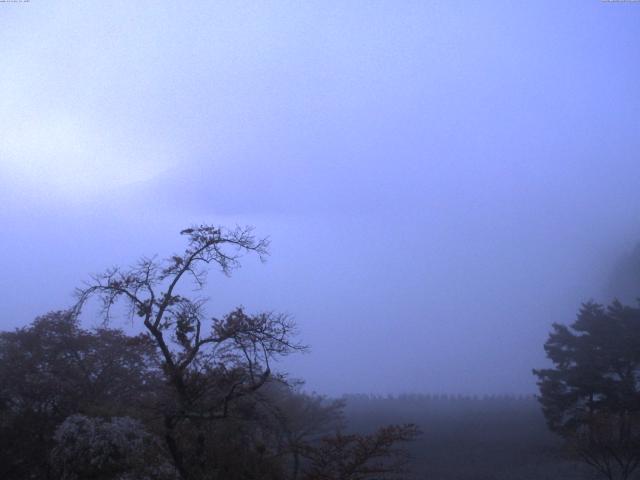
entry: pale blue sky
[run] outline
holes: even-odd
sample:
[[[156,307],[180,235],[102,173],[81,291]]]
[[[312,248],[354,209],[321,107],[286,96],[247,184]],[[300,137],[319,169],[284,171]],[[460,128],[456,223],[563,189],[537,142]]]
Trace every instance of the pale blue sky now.
[[[640,239],[640,3],[584,1],[510,2],[354,2],[61,2],[32,0],[28,3],[0,4],[0,216],[3,226],[0,325],[7,329],[26,324],[39,314],[69,305],[73,288],[91,273],[153,253],[167,254],[181,247],[176,233],[191,222],[252,223],[273,241],[272,257],[265,266],[252,261],[231,279],[211,277],[212,315],[241,303],[251,309],[281,309],[294,315],[313,353],[287,361],[285,367],[321,392],[531,392],[535,383],[529,371],[544,361],[542,346],[551,322],[571,322],[581,300],[600,296],[613,259]]]

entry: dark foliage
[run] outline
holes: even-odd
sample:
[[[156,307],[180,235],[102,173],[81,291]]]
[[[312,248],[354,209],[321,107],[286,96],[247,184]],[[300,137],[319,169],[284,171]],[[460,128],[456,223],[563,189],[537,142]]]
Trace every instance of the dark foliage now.
[[[395,478],[404,473],[408,462],[408,455],[405,450],[397,447],[400,442],[406,442],[414,440],[419,434],[417,426],[410,424],[405,425],[392,425],[381,428],[373,434],[366,435],[360,434],[346,434],[338,433],[333,436],[321,438],[319,445],[311,445],[304,450],[304,455],[309,461],[309,466],[304,478],[308,480],[364,480],[372,478]]]
[[[48,452],[52,449],[54,429],[67,417],[77,413],[96,415],[126,414],[141,409],[158,385],[157,364],[154,345],[144,336],[129,337],[119,330],[103,329],[88,331],[80,328],[75,318],[67,312],[55,312],[39,318],[30,326],[16,331],[0,333],[0,479],[49,478]]]
[[[204,286],[208,267],[215,265],[226,275],[239,265],[240,254],[250,252],[265,256],[268,241],[255,239],[249,228],[227,229],[200,225],[180,232],[188,238],[186,250],[163,261],[144,258],[128,269],[115,268],[94,277],[78,293],[78,302],[72,311],[53,313],[37,320],[28,328],[0,334],[0,391],[1,477],[9,480],[31,478],[74,480],[84,478],[124,480],[143,479],[194,480],[307,479],[366,480],[401,471],[402,450],[395,446],[414,437],[413,428],[389,426],[371,435],[346,435],[334,432],[340,428],[342,403],[302,393],[284,375],[271,371],[272,360],[306,348],[294,340],[295,326],[287,316],[270,312],[250,314],[239,308],[218,319],[205,316],[205,301],[193,296],[193,290]],[[119,301],[127,307],[132,324],[137,320],[145,333],[132,337],[110,327],[111,310]],[[102,303],[103,328],[90,331],[80,328],[77,319],[82,308],[93,296]],[[347,462],[354,467],[346,470],[334,468]],[[325,469],[331,476],[319,477]]]
[[[550,429],[562,436],[582,459],[607,478],[629,479],[640,463],[640,309],[624,306],[616,301],[607,308],[595,303],[586,303],[579,312],[577,320],[570,326],[555,324],[544,348],[555,367],[533,371],[539,377],[540,401]]]

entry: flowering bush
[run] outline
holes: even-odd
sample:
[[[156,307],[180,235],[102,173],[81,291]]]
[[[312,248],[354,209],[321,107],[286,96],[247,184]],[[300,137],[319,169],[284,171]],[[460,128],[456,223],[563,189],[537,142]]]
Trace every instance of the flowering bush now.
[[[56,447],[52,450],[51,458],[54,468],[59,471],[62,480],[78,480],[87,478],[124,480],[133,479],[176,479],[175,472],[161,456],[158,444],[155,438],[147,432],[139,421],[128,417],[114,417],[110,419],[93,418],[82,415],[71,415],[57,429],[54,436]]]

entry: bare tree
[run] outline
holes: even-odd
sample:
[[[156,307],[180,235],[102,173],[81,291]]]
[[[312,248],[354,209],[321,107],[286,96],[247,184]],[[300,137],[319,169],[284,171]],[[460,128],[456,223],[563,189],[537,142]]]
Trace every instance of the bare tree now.
[[[155,258],[144,258],[128,269],[114,268],[93,277],[77,294],[76,315],[90,298],[97,297],[101,302],[104,321],[109,322],[112,307],[120,302],[127,306],[130,320],[139,319],[161,353],[163,371],[170,392],[161,406],[166,444],[178,472],[185,479],[214,478],[203,472],[212,470],[206,463],[206,446],[205,424],[228,417],[236,401],[255,392],[273,377],[269,360],[306,348],[292,340],[295,330],[295,324],[285,315],[269,312],[249,315],[240,307],[221,318],[207,320],[204,309],[206,301],[199,297],[185,296],[185,285],[199,291],[205,286],[209,267],[217,267],[227,276],[240,265],[239,259],[243,254],[256,253],[263,261],[268,252],[268,239],[256,239],[250,227],[232,229],[203,225],[182,230],[181,234],[188,239],[185,251],[160,261]]]

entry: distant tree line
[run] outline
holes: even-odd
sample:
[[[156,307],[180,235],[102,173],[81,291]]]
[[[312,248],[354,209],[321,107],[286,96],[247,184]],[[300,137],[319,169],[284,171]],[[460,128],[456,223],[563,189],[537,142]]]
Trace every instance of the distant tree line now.
[[[442,403],[455,402],[508,402],[531,401],[536,399],[535,394],[494,394],[474,395],[438,393],[434,394],[424,393],[405,393],[403,394],[389,394],[385,395],[377,394],[348,394],[343,397],[353,401],[369,402],[383,402],[385,401],[397,403],[406,402],[432,403],[444,402]]]

